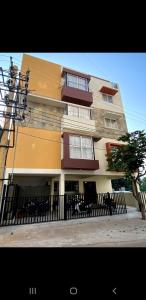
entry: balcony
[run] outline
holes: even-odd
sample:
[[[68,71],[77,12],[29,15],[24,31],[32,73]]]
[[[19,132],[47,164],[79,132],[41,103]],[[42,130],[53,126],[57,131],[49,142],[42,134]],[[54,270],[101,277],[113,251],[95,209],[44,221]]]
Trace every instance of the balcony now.
[[[62,158],[61,164],[61,168],[64,169],[70,169],[87,170],[98,170],[99,168],[99,161],[97,160],[78,159],[76,159],[64,158],[63,160]]]
[[[117,88],[113,88],[105,86],[101,86],[103,87],[99,90],[101,93],[107,94],[111,96],[114,96],[118,91],[118,89]]]
[[[93,100],[92,93],[88,91],[81,90],[77,88],[72,87],[65,85],[64,85],[62,89],[61,96],[61,100],[67,102],[85,106],[90,107],[93,102]]]
[[[78,159],[70,158],[69,155],[69,137],[70,133],[66,132],[64,132],[63,135],[63,159],[61,161],[61,168],[64,169],[70,169],[87,170],[98,170],[99,168],[99,161],[97,160],[91,159],[93,160],[85,159]]]

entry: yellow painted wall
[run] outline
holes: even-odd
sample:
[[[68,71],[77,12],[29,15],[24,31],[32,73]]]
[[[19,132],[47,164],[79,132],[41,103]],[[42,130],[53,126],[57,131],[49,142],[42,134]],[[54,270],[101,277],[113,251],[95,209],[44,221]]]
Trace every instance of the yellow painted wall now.
[[[33,56],[24,54],[23,56],[22,65],[22,73],[25,73],[28,68],[30,69],[30,74],[29,87],[30,93],[43,96],[46,97],[54,98],[55,99],[60,100],[61,96],[61,65],[60,65],[53,63],[34,57]]]
[[[18,132],[19,132],[17,140],[16,156],[15,161],[14,168],[24,168],[57,169],[61,169],[61,143],[60,145],[61,137],[61,133],[56,131],[51,131],[33,128],[23,127],[19,127]],[[14,149],[9,149],[6,167],[11,169],[13,161]],[[37,138],[36,137],[39,137],[46,139],[51,139],[49,141]],[[30,136],[28,135],[37,136],[35,137]],[[56,142],[51,141],[51,140],[55,140]]]

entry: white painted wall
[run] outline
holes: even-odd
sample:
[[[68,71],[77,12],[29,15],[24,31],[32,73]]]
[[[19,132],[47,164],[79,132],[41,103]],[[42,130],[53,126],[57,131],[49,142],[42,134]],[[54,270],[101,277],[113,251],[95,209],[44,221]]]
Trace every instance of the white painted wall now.
[[[72,116],[68,115],[64,115],[62,119],[62,128],[78,130],[85,131],[90,132],[88,131],[94,132],[96,131],[95,124],[95,120],[85,119]]]
[[[124,113],[124,110],[121,98],[120,92],[119,88],[115,96],[113,96],[113,105],[112,103],[108,103],[104,101],[102,97],[102,93],[98,91],[103,87],[101,86],[106,86],[111,88],[112,86],[111,82],[107,81],[105,81],[101,79],[95,77],[91,77],[90,83],[89,84],[89,88],[90,90],[93,94],[93,102],[92,107],[95,107],[103,109],[108,110],[115,112]]]

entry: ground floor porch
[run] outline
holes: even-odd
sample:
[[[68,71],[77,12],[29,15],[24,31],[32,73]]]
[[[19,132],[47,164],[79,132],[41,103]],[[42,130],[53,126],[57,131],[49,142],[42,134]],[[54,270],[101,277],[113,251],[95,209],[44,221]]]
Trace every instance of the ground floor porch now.
[[[64,195],[65,193],[69,194],[76,193],[89,193],[93,192],[99,193],[112,192],[112,186],[111,182],[112,176],[105,175],[99,174],[95,171],[76,170],[66,170],[66,171],[58,169],[51,170],[49,169],[20,169],[16,168],[13,172],[13,183],[19,186],[20,190],[19,192],[21,196],[30,196],[35,194],[40,196],[49,194],[53,195],[57,194]],[[12,173],[11,175],[12,170],[7,168],[5,174],[5,179],[12,178]],[[8,184],[8,179],[3,183]]]
[[[89,217],[106,215],[111,214],[117,214],[126,212],[126,205],[122,195],[112,194],[111,178],[107,176],[97,175],[94,171],[88,172],[82,170],[74,172],[69,170],[65,172],[61,170],[49,170],[49,172],[40,170],[22,170],[14,169],[13,178],[13,182],[5,181],[5,183],[1,203],[1,223],[6,225],[15,224],[20,224],[40,222],[51,221],[64,220],[68,219]],[[111,209],[106,205],[104,197],[107,192],[111,193],[112,204]],[[6,174],[7,178],[12,177],[11,170],[6,169]]]

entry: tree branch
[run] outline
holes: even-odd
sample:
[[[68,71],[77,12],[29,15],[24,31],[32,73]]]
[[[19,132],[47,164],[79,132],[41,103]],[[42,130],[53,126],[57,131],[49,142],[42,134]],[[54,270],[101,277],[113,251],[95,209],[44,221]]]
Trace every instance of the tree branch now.
[[[136,177],[139,178],[145,175],[146,174],[146,170],[144,173]]]

